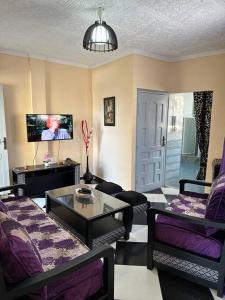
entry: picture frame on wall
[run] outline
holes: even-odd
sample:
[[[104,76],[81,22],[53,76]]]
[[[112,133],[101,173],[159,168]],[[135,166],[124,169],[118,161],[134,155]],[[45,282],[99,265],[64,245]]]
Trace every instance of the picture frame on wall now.
[[[115,126],[115,97],[108,97],[103,99],[104,101],[104,126]]]

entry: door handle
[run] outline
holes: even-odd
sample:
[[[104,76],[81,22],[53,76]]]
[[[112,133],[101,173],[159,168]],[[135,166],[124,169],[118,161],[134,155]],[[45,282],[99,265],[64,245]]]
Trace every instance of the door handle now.
[[[162,137],[161,146],[164,147],[166,143],[165,136]]]
[[[4,149],[7,150],[7,140],[5,136],[4,139]]]
[[[0,138],[0,144],[3,144],[4,150],[7,150],[7,140],[5,136],[2,140]]]

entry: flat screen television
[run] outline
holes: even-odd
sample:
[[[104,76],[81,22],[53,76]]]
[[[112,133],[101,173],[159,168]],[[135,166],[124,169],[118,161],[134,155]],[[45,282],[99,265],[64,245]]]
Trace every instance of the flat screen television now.
[[[26,114],[27,134],[27,138],[28,142],[50,141],[59,140],[68,140],[73,139],[73,116],[66,114]]]

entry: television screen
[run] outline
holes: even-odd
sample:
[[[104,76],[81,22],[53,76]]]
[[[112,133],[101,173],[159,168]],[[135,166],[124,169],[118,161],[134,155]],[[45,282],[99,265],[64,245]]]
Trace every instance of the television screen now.
[[[57,140],[66,140],[73,139],[73,119],[72,115],[68,115],[62,114],[58,115],[54,114],[26,114],[27,132],[27,136],[28,142],[50,141]]]

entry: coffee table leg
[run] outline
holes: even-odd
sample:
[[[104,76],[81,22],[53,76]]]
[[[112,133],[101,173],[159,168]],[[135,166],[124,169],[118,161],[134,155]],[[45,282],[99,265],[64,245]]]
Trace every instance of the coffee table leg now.
[[[92,244],[93,240],[92,242],[92,222],[88,221],[86,223],[86,245],[90,248],[92,248],[93,245]]]
[[[47,193],[46,198],[46,212],[49,213],[51,209],[51,201],[49,196]]]
[[[133,212],[133,208],[131,207],[132,206],[128,207],[124,210],[123,215],[123,221],[126,231],[124,237],[125,240],[128,240],[129,239],[129,235],[132,229]]]

